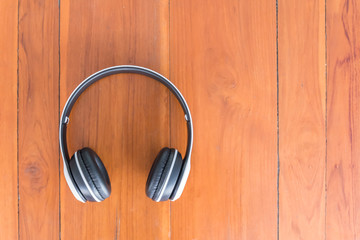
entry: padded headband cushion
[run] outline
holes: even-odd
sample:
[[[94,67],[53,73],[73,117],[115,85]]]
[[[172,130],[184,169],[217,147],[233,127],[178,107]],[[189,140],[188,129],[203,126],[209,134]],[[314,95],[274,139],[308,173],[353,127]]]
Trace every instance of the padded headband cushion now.
[[[165,147],[160,151],[155,160],[151,168],[146,184],[146,195],[150,198],[154,200],[154,198],[155,194],[158,189],[160,181],[166,165],[169,159],[171,151],[170,149]]]
[[[80,159],[83,164],[80,164],[81,167],[86,167],[83,170],[85,176],[90,186],[90,187],[94,188],[93,191],[95,193],[99,196],[100,194],[100,199],[103,200],[109,197],[111,192],[111,186],[109,177],[105,167],[101,160],[98,156],[92,149],[88,148],[84,148],[79,151]]]

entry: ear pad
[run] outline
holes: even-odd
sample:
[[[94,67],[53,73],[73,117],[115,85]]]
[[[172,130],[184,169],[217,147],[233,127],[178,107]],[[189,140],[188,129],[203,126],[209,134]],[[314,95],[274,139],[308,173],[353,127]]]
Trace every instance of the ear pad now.
[[[89,201],[101,201],[109,197],[111,192],[111,186],[109,177],[105,167],[99,157],[94,151],[89,148],[84,148],[75,153],[71,159],[70,164],[71,172],[73,175],[77,185],[84,197]]]
[[[180,153],[175,149],[163,148],[159,153],[156,158],[151,168],[146,184],[146,195],[150,198],[155,201],[164,201],[168,200],[172,193],[179,176],[182,165],[182,158]]]

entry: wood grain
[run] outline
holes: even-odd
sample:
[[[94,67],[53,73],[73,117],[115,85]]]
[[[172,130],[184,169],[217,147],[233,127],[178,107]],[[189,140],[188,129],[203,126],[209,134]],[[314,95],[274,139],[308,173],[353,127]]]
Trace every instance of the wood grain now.
[[[19,4],[19,110],[18,120],[19,124],[19,232],[19,238],[24,239],[59,239],[59,165],[58,134],[59,104],[59,85],[58,28],[59,22],[57,1],[21,0]]]
[[[70,153],[87,146],[95,150],[100,156],[109,172],[112,186],[112,193],[110,198],[101,203],[93,203],[81,204],[74,199],[62,176],[61,187],[61,236],[65,239],[168,239],[170,229],[169,214],[170,202],[156,203],[145,196],[145,183],[153,161],[162,147],[169,146],[169,92],[162,85],[148,78],[132,75],[121,75],[107,78],[97,83],[82,95],[76,104],[70,117],[68,136]],[[82,0],[78,1],[62,0],[61,8],[61,109],[72,90],[85,78],[103,68],[117,65],[134,64],[150,68],[168,77],[169,69],[169,50],[168,1],[118,1]]]
[[[18,203],[17,199],[18,195],[17,186],[17,41],[17,30],[18,6],[17,1],[8,0],[4,0],[0,2],[0,35],[5,37],[0,37],[0,75],[3,80],[1,80],[0,97],[0,150],[1,154],[0,169],[0,195],[5,197],[0,197],[0,234],[3,239],[16,239],[18,228]]]
[[[359,164],[360,152],[359,148],[360,132],[360,110],[359,106],[360,102],[360,80],[359,43],[360,33],[358,25],[360,21],[360,5],[355,1],[335,0],[328,0],[327,5],[327,46],[328,82],[327,121],[328,125],[327,152],[327,204],[326,227],[326,235],[329,240],[336,239],[351,240],[358,239],[360,235],[360,192],[359,188],[360,176],[360,168]]]
[[[360,235],[359,146],[360,137],[359,30],[360,4],[353,0],[304,0],[253,1],[129,0],[63,0],[59,1],[29,0],[0,0],[0,73],[2,77],[0,91],[0,149],[2,156],[0,163],[0,195],[7,195],[0,200],[0,239],[271,239],[298,239],[357,240]],[[70,154],[83,147],[89,146],[98,153],[108,169],[112,184],[112,196],[103,202],[82,204],[76,201],[65,182],[62,165],[59,161],[58,130],[59,114],[72,90],[86,77],[102,68],[123,64],[135,64],[153,69],[170,78],[184,95],[192,112],[195,136],[190,177],[182,197],[176,202],[155,203],[145,196],[145,183],[151,166],[159,150],[166,146],[176,147],[184,156],[186,140],[186,131],[183,113],[177,102],[162,85],[145,77],[132,75],[112,76],[96,84],[83,94],[73,109],[68,132]],[[280,169],[278,177],[278,158]]]
[[[277,211],[276,201],[277,195],[276,185],[277,161],[276,145],[277,141],[276,80],[276,10],[275,1],[171,1],[170,6],[170,58],[171,79],[183,93],[189,103],[194,122],[194,147],[190,177],[181,199],[171,204],[171,239],[276,239],[277,233],[276,229]],[[177,102],[171,99],[171,144],[184,154],[186,139],[184,117]]]
[[[325,96],[326,92],[325,63],[325,4],[323,0],[311,1],[280,0],[278,7],[278,31],[279,107],[279,150],[280,166],[279,189],[279,239],[325,239],[325,146],[326,142],[325,135]]]

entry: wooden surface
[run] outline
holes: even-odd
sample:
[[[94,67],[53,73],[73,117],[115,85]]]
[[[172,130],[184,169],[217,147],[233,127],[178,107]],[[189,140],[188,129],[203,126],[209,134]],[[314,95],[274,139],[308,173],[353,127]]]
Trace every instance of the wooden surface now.
[[[180,201],[171,203],[171,239],[276,239],[277,211],[276,201],[277,197],[276,184],[277,162],[276,146],[277,142],[276,77],[276,21],[275,2],[263,1],[252,2],[226,1],[211,2],[186,0],[171,2],[170,23],[170,78],[184,93],[191,108],[195,126],[194,149],[191,173],[187,187]],[[171,145],[185,147],[185,137],[183,123],[178,120],[183,118],[176,101],[172,97],[171,114]],[[207,11],[198,11],[205,3]]]
[[[0,72],[2,77],[0,92],[0,149],[3,153],[0,165],[1,198],[0,203],[0,239],[266,239],[333,239],[358,240],[360,233],[360,165],[360,140],[359,48],[358,44],[360,7],[356,1],[335,0],[275,1],[258,0],[190,1],[91,0],[87,1],[1,0],[0,5]],[[102,68],[123,64],[135,64],[153,69],[170,78],[182,92],[190,107],[194,123],[194,144],[190,177],[182,197],[176,202],[155,203],[145,196],[145,184],[151,165],[161,148],[166,146],[177,147],[184,156],[186,140],[185,120],[180,106],[164,86],[144,77],[132,75],[111,76],[89,88],[77,102],[70,117],[68,133],[70,155],[83,147],[89,146],[98,153],[108,170],[112,185],[112,196],[103,202],[82,204],[76,201],[65,182],[58,144],[58,125],[60,114],[68,96],[83,79]]]
[[[278,11],[278,62],[279,84],[279,154],[280,164],[279,187],[279,239],[325,239],[325,163],[326,145],[325,124],[326,112],[325,107],[326,103],[325,46],[325,4],[323,0],[312,1],[280,0]]]
[[[59,107],[59,58],[58,27],[59,23],[57,2],[53,1],[38,2],[30,0],[20,0],[19,5],[19,54],[18,83],[18,144],[19,160],[18,165],[19,173],[18,177],[19,191],[19,239],[59,239],[59,194],[59,162],[58,131]]]
[[[18,5],[16,1],[0,1],[0,74],[2,78],[0,88],[0,149],[2,158],[0,162],[0,195],[3,196],[0,201],[0,234],[2,239],[16,239],[18,234],[18,203],[17,198],[18,194],[17,183],[18,179],[17,170],[17,43],[17,22]]]
[[[360,5],[355,1],[333,1],[328,1],[327,12],[327,53],[328,73],[327,83],[328,87],[327,112],[327,121],[328,125],[327,136],[328,149],[327,160],[327,198],[326,233],[327,239],[333,240],[338,239],[349,240],[358,239],[360,235],[360,167],[359,163],[360,157],[360,150],[359,145],[360,141],[360,97],[359,93],[360,89],[360,77],[359,46],[360,31],[358,27],[360,20]]]

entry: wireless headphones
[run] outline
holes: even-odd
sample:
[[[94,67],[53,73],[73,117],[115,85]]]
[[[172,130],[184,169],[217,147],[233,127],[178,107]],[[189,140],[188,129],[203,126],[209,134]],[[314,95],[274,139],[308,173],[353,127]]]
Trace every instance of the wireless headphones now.
[[[69,97],[64,107],[60,121],[59,134],[59,143],[64,165],[64,174],[71,191],[76,199],[84,203],[87,201],[95,202],[101,202],[110,196],[111,190],[110,180],[106,169],[98,155],[91,148],[84,148],[75,152],[70,160],[69,156],[66,139],[67,124],[69,123],[69,116],[73,106],[81,94],[91,85],[97,81],[108,76],[121,73],[134,73],[144,75],[158,81],[164,85],[175,95],[181,106],[185,114],[185,119],[187,123],[187,128],[188,136],[186,152],[183,160],[180,153],[176,149],[164,147],[157,156],[151,168],[146,184],[146,195],[156,202],[170,200],[175,201],[180,197],[184,189],[190,170],[190,160],[193,142],[193,128],[191,116],[189,108],[185,100],[179,90],[168,79],[156,72],[149,69],[137,66],[127,65],[122,66],[116,66],[104,69],[92,75],[79,84]]]

